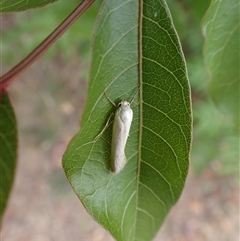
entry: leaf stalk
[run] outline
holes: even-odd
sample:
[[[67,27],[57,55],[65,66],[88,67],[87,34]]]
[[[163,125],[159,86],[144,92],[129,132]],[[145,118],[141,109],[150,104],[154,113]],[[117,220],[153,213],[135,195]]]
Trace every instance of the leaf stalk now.
[[[45,40],[41,43],[28,55],[21,61],[6,73],[2,76],[0,78],[0,97],[2,94],[19,75],[33,63],[40,57],[59,39],[70,27],[95,1],[96,0],[83,0],[73,11]]]

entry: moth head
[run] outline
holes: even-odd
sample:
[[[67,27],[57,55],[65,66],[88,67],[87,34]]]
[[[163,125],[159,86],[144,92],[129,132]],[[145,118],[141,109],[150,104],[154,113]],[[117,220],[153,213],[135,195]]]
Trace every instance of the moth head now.
[[[118,105],[118,108],[122,107],[120,108],[129,107],[130,105],[131,104],[127,101],[126,100],[122,100]]]

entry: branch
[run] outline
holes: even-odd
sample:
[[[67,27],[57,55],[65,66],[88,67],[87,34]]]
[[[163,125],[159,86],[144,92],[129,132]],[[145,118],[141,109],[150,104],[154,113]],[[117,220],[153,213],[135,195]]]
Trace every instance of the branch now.
[[[59,39],[69,28],[94,2],[96,0],[83,0],[77,8],[58,26],[41,44],[36,47],[33,51],[14,67],[9,71],[7,73],[0,77],[0,96],[6,89],[20,74],[40,57]]]

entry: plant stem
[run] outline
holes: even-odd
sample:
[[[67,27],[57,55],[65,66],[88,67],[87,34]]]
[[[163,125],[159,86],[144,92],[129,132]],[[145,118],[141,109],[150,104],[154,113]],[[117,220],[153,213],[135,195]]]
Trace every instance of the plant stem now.
[[[26,69],[40,57],[61,37],[78,18],[93,4],[95,0],[83,0],[75,10],[56,28],[45,40],[41,43],[27,56],[20,62],[5,74],[4,75],[0,77],[0,96],[5,89]]]

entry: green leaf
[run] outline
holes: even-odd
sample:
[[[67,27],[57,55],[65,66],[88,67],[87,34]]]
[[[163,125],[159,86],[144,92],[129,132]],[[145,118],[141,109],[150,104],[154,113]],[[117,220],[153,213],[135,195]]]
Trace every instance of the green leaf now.
[[[9,12],[22,11],[34,8],[42,7],[46,5],[54,2],[59,0],[0,0],[0,12]]]
[[[96,24],[93,45],[92,61],[88,97],[82,120],[82,128],[70,143],[63,158],[63,166],[67,177],[74,190],[90,214],[119,241],[147,241],[153,238],[171,208],[177,201],[182,191],[187,173],[191,138],[191,116],[189,87],[184,60],[178,39],[165,1],[144,1],[140,7],[138,1],[106,0],[103,5]],[[110,170],[110,156],[112,124],[110,124],[99,138],[94,139],[103,129],[110,115],[115,109],[106,96],[116,103],[123,99],[130,101],[140,85],[139,96],[135,98],[131,106],[134,114],[133,120],[125,151],[127,159],[127,164],[119,174],[113,175]]]
[[[8,98],[7,94],[3,94],[0,101],[0,174],[1,180],[0,185],[1,183],[0,190],[0,213],[2,218],[3,213],[5,209],[10,192],[14,177],[15,168],[16,164],[17,152],[17,134],[16,121],[13,109]]]
[[[230,4],[228,1],[213,0],[208,10],[203,22],[203,29],[205,36],[204,56],[206,64],[209,70],[210,78],[209,88],[211,96],[220,110],[228,116],[239,129],[239,99],[240,71],[239,63],[240,63],[239,55],[240,51],[239,46],[240,39],[239,28],[240,19],[239,10],[240,4],[239,0],[232,0]]]

